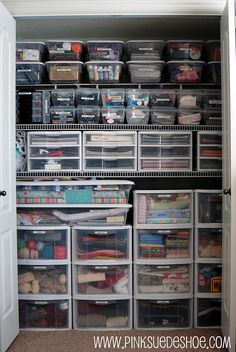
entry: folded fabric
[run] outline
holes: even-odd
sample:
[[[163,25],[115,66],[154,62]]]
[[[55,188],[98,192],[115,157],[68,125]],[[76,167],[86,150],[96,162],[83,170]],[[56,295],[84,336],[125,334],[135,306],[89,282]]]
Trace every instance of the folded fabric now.
[[[87,314],[83,315],[79,315],[78,318],[78,326],[83,327],[105,327],[106,325],[107,318],[105,315],[99,314]]]
[[[128,320],[128,316],[118,316],[116,317],[109,317],[106,322],[106,327],[115,327],[113,328],[122,327],[126,327],[127,325]]]

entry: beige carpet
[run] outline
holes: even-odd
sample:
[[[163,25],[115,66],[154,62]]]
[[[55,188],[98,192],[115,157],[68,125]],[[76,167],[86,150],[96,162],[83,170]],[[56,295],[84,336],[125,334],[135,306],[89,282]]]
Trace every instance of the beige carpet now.
[[[105,332],[84,332],[72,330],[71,331],[41,332],[20,332],[20,333],[8,350],[8,352],[93,352],[97,351],[101,352],[116,351],[120,351],[123,349],[103,348],[94,349],[93,340],[94,336],[122,336],[122,342],[130,337],[153,336],[157,337],[158,336],[205,336],[208,338],[211,336],[221,336],[220,330],[216,329],[192,329],[190,330],[181,330],[163,331],[145,330],[147,331],[140,330]],[[168,352],[188,352],[192,351],[194,352],[203,351],[205,350],[200,348],[196,349],[177,349],[173,348],[165,349],[156,349],[132,348],[130,346],[122,350],[126,352],[145,352],[149,351]],[[209,349],[210,352],[219,351],[224,352],[228,350],[224,349]]]

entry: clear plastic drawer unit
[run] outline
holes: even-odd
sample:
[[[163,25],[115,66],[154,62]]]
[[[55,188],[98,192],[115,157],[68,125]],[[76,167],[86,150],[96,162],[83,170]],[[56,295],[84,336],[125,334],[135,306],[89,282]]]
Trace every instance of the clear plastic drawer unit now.
[[[218,190],[195,190],[195,214],[196,216],[195,220],[195,224],[199,227],[221,227],[222,221],[222,191]]]
[[[220,170],[222,169],[222,158],[223,154],[222,147],[222,133],[220,132],[214,131],[216,132],[210,131],[203,131],[199,132],[198,133],[198,150],[197,167],[199,171],[203,171]]]
[[[199,228],[195,229],[195,259],[199,261],[209,262],[214,261],[221,261],[222,257],[222,229],[220,228]]]
[[[197,298],[196,296],[194,304],[194,325],[195,327],[206,328],[217,328],[221,326],[221,306],[222,302],[220,298]]]

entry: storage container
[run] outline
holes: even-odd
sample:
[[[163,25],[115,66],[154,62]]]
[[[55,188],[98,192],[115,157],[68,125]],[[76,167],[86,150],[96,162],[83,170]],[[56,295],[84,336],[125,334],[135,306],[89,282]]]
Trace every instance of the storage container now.
[[[83,65],[84,64],[80,61],[47,61],[46,64],[48,72],[49,80],[52,83],[80,83]]]
[[[76,102],[78,106],[84,105],[89,106],[98,106],[100,103],[100,90],[95,88],[81,88],[81,87],[76,90]]]
[[[189,264],[184,264],[172,265],[164,264],[166,265],[153,264],[151,265],[144,264],[140,265],[134,265],[134,292],[136,295],[141,294],[149,295],[152,294],[164,295],[165,294],[176,296],[179,294],[188,293],[192,293],[192,283],[193,277],[192,266]]]
[[[119,107],[103,107],[101,110],[102,119],[104,124],[124,124],[125,118],[125,108]]]
[[[130,299],[112,300],[109,298],[101,300],[102,299],[75,299],[73,302],[73,325],[74,329],[93,330],[102,330],[100,331],[109,330],[124,330],[131,329],[132,325],[132,300]]]
[[[28,227],[21,227],[23,226],[17,228],[17,255],[19,264],[32,264],[45,262],[49,264],[53,261],[60,261],[60,263],[68,263],[70,260],[70,228],[65,226],[63,227],[44,227],[36,226],[32,228]]]
[[[194,108],[199,109],[202,107],[202,91],[198,90],[178,90],[177,95],[177,107],[180,109],[184,108],[189,109],[190,107],[190,109]]]
[[[137,107],[144,106],[148,106],[149,104],[149,90],[145,89],[127,89],[126,94],[127,105],[130,106],[139,106]]]
[[[25,85],[32,84],[38,84],[47,82],[47,74],[46,69],[44,64],[40,62],[29,62],[23,61],[25,62],[16,62],[16,84],[21,85],[21,84]]]
[[[126,119],[128,124],[148,124],[149,120],[150,112],[149,108],[145,107],[127,107],[126,110]]]
[[[188,40],[168,40],[166,44],[166,48],[167,60],[200,60],[202,57],[202,51],[204,46],[204,42],[203,41],[195,40],[190,41]]]
[[[154,229],[146,230],[136,230],[134,237],[135,242],[134,245],[134,259],[139,262],[147,262],[155,260],[159,262],[163,260],[164,261],[169,263],[173,260],[177,259],[182,261],[183,263],[185,259],[191,259],[192,255],[192,229],[172,229],[169,228],[161,230],[159,229],[153,230]]]
[[[125,295],[132,294],[132,269],[131,265],[113,265],[97,264],[95,265],[73,265],[73,293],[74,297],[77,295],[91,295],[96,298],[100,296],[108,296],[112,299],[112,296],[121,295]]]
[[[119,83],[121,79],[122,72],[123,62],[119,61],[89,61],[85,63],[88,74],[88,78],[90,83]]]
[[[157,83],[161,81],[162,76],[162,72],[165,65],[165,61],[128,61],[127,64],[130,80],[133,83]]]
[[[169,90],[162,89],[158,90],[150,90],[150,106],[153,107],[164,107],[166,108],[173,107],[171,108],[175,107],[176,99],[176,90]]]
[[[20,298],[25,297],[30,298],[27,296],[34,295],[38,295],[42,296],[49,295],[65,295],[70,294],[71,281],[70,270],[70,265],[18,265],[18,293],[20,294]],[[43,250],[46,257],[51,259],[54,255],[52,246],[45,246]],[[28,246],[32,244],[33,248],[33,242],[28,242]]]
[[[206,64],[206,81],[210,83],[220,83],[221,81],[221,61],[211,61]]]
[[[203,123],[206,125],[222,125],[222,111],[218,109],[213,109],[209,110],[203,110],[202,117]]]
[[[127,55],[128,55],[129,60],[160,60],[162,57],[163,50],[165,45],[165,42],[161,40],[131,40],[126,42]]]
[[[123,107],[125,104],[125,90],[123,89],[114,89],[110,88],[112,89],[102,89],[101,92],[102,105],[106,107]]]
[[[81,60],[83,56],[84,50],[84,44],[82,41],[66,40],[50,40],[48,41],[47,42],[47,46],[49,53],[49,60],[54,61],[74,61]]]
[[[131,236],[132,230],[131,226],[124,226],[120,227],[110,226],[102,227],[96,228],[98,227],[87,226],[89,227],[72,227],[73,253],[73,259],[74,263],[78,261],[80,262],[85,260],[96,264],[100,262],[100,263],[104,263],[106,261],[113,261],[117,263],[131,260],[132,239]]]
[[[195,276],[196,280],[195,281],[196,285],[195,290],[196,293],[203,293],[220,294],[222,289],[222,264],[200,263],[195,264],[195,266],[196,271],[195,272]]]
[[[218,190],[196,190],[195,202],[196,216],[195,222],[197,226],[206,227],[206,224],[211,225],[213,227],[217,227],[221,226],[222,220],[222,191]]]
[[[78,106],[76,110],[77,116],[77,122],[80,124],[97,124],[99,123],[100,115],[100,107],[98,106]]]
[[[221,308],[222,302],[220,298],[195,298],[195,310],[194,308],[195,324],[194,322],[195,327],[204,328],[219,328],[221,325]]]
[[[192,325],[192,300],[188,298],[184,299],[161,299],[134,299],[134,327],[140,329],[169,329],[190,328]]]
[[[209,109],[216,108],[220,109],[222,105],[222,101],[221,92],[220,90],[204,90],[203,93],[203,106],[205,109]]]
[[[221,260],[222,256],[222,229],[220,228],[197,228],[195,234],[196,232],[195,239],[195,249],[196,247],[195,255],[196,259],[208,260],[210,259],[214,260],[216,259]]]
[[[71,303],[69,299],[65,300],[27,300],[19,300],[19,315],[20,329],[35,330],[59,330],[57,329],[66,330],[71,329]]]
[[[110,61],[120,60],[123,54],[124,45],[124,41],[118,41],[102,40],[92,41],[92,40],[86,42],[87,49],[89,57],[89,60],[112,60]]]
[[[75,119],[76,113],[75,107],[69,106],[62,106],[64,107],[58,106],[54,106],[50,108],[50,110],[51,122],[57,124],[71,123],[75,123]]]
[[[175,124],[176,116],[176,109],[173,109],[153,107],[152,109],[151,107],[151,122],[152,124],[163,125],[173,125]]]
[[[51,91],[51,95],[52,105],[55,106],[74,106],[75,104],[75,90],[66,89],[56,89]]]
[[[173,224],[177,227],[183,227],[183,225],[190,226],[192,223],[192,191],[189,190],[179,191],[134,191],[135,197],[134,203],[135,205],[135,222],[136,226],[143,225],[143,229],[148,228],[152,228],[156,225],[168,225]]]
[[[205,47],[206,47],[207,61],[221,61],[221,49],[220,40],[209,40],[208,42],[207,40]]]
[[[177,111],[178,123],[180,125],[197,125],[201,124],[202,118],[202,111],[200,110],[194,110],[182,109]]]
[[[194,83],[201,82],[202,78],[202,73],[205,65],[205,61],[189,61],[185,60],[187,61],[171,61],[167,62],[167,68],[169,81],[173,83]]]
[[[16,61],[30,61],[43,62],[47,59],[48,53],[45,43],[41,42],[33,42],[17,41],[16,44]]]
[[[198,155],[197,162],[197,168],[199,171],[204,170],[222,170],[222,158],[223,154],[222,147],[222,133],[215,131],[202,131],[198,132],[197,157]]]

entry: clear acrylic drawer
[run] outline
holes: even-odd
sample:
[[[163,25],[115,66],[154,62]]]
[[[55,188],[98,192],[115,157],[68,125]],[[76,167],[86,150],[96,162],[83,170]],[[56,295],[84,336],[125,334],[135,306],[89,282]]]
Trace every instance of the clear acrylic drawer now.
[[[197,263],[199,264],[195,264],[196,274],[196,292],[199,293],[219,294],[221,293],[222,285],[222,264],[206,263]]]
[[[196,214],[196,224],[206,226],[206,224],[217,225],[215,224],[220,225],[222,222],[222,192],[218,190],[196,190],[195,204]]]
[[[196,249],[196,259],[219,259],[219,261],[222,257],[222,229],[220,228],[199,228],[195,230],[196,232],[196,237],[195,235],[196,243],[195,247]]]
[[[194,311],[195,315],[195,327],[204,327],[208,328],[219,327],[221,326],[221,303],[222,305],[221,299],[211,298],[195,298],[195,307]]]

